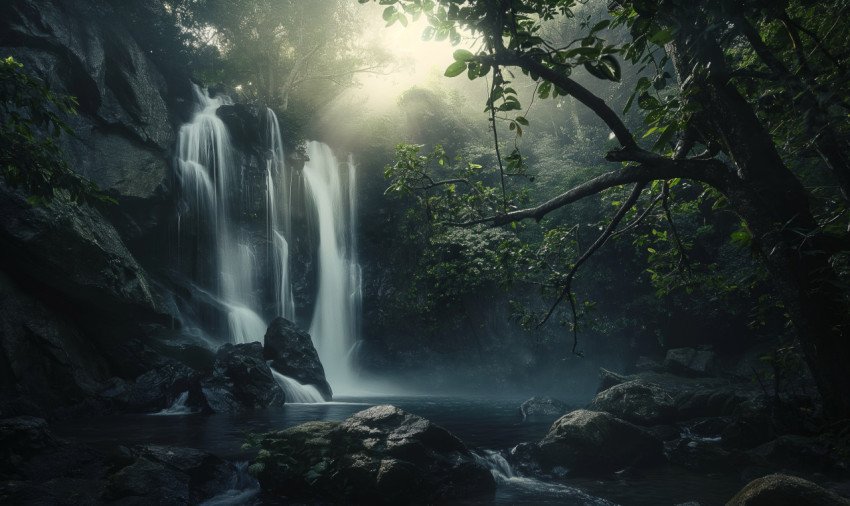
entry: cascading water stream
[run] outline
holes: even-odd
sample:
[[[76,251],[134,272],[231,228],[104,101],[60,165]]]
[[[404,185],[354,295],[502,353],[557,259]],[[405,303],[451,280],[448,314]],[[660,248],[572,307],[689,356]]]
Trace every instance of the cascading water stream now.
[[[353,163],[349,162],[348,173],[349,192],[344,192],[339,163],[328,146],[317,142],[309,142],[307,146],[309,161],[305,163],[304,172],[307,189],[315,207],[319,235],[318,254],[318,291],[310,331],[325,369],[329,382],[336,392],[351,390],[356,380],[351,363],[350,351],[357,340],[357,316],[360,297],[360,268],[356,261],[353,224],[356,213],[354,195],[354,178],[356,170]]]
[[[187,268],[195,280],[211,286],[227,313],[226,317],[230,340],[237,343],[261,340],[267,325],[252,308],[258,306],[254,293],[256,254],[247,239],[235,225],[232,215],[239,207],[238,179],[233,177],[237,168],[234,162],[232,145],[225,125],[216,113],[220,106],[232,103],[226,96],[210,97],[206,90],[193,86],[198,107],[192,120],[181,127],[178,137],[178,169],[184,203],[181,213],[186,212],[188,221],[181,215],[178,221],[184,228],[188,222],[193,230],[182,230],[177,233],[189,233],[196,239],[190,244],[181,240],[181,248],[192,247],[191,255],[180,255],[181,261],[188,262],[191,257],[192,265]]]
[[[292,177],[286,166],[279,123],[276,115],[271,109],[267,109],[267,140],[271,155],[267,162],[267,212],[268,240],[271,251],[270,258],[274,275],[274,284],[275,306],[277,314],[292,321],[295,321],[295,308],[291,285],[290,266],[289,256],[290,252],[288,239],[291,235]],[[278,202],[283,204],[284,208],[279,208]]]
[[[293,321],[296,317],[292,286],[291,257],[294,174],[286,166],[280,127],[274,112],[267,110],[264,142],[268,149],[265,174],[266,234],[266,264],[261,261],[254,246],[257,235],[245,217],[250,216],[252,187],[245,182],[244,167],[239,165],[225,124],[216,114],[220,107],[231,103],[227,96],[210,97],[207,91],[194,87],[198,105],[194,118],[180,129],[178,143],[178,167],[183,199],[179,216],[179,261],[194,283],[207,290],[226,314],[229,341],[239,343],[263,340],[267,325],[261,314],[269,318],[281,316]],[[356,253],[356,167],[350,157],[343,169],[328,146],[316,141],[306,145],[308,158],[303,170],[304,186],[297,186],[309,195],[308,205],[315,212],[317,233],[317,291],[310,331],[330,383],[336,392],[352,390],[355,378],[351,362],[359,330],[362,276]],[[262,312],[264,305],[274,311]],[[269,268],[259,270],[261,263]]]

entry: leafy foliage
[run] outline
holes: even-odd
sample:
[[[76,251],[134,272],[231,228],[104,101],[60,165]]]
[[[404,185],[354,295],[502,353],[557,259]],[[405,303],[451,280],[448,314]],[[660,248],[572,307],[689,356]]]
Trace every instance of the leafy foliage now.
[[[102,194],[94,184],[78,175],[69,168],[58,142],[61,134],[74,135],[62,117],[75,113],[76,101],[73,97],[56,94],[41,81],[24,72],[23,65],[10,56],[0,61],[0,170],[6,183],[13,187],[20,187],[30,194],[29,201],[35,203],[51,200],[55,193],[63,190],[76,202],[92,200],[109,201],[113,200]]]

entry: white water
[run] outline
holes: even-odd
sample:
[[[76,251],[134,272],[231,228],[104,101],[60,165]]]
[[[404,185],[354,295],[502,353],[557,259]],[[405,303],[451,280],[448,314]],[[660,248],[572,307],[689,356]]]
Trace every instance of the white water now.
[[[156,413],[151,414],[154,416],[176,416],[192,414],[193,412],[188,405],[189,392],[187,391],[181,393],[171,406]]]
[[[500,452],[491,450],[483,450],[482,453],[473,453],[478,463],[489,470],[497,483],[497,503],[499,494],[507,492],[515,500],[527,495],[530,500],[541,501],[541,496],[554,500],[563,501],[568,504],[594,506],[615,506],[615,504],[603,499],[589,495],[577,488],[557,483],[546,482],[536,479],[519,475]]]
[[[212,283],[215,292],[229,311],[227,321],[230,341],[239,343],[262,340],[266,324],[253,308],[259,307],[255,299],[256,257],[253,247],[229,217],[239,208],[241,178],[236,177],[239,168],[234,161],[232,146],[226,126],[216,113],[220,106],[232,103],[226,96],[210,97],[206,90],[193,86],[198,107],[192,120],[181,127],[178,136],[178,169],[185,209],[192,229],[187,231],[199,239],[193,244],[195,263],[191,270],[196,279]],[[181,227],[185,225],[182,215],[179,220]]]
[[[305,385],[292,378],[286,376],[271,368],[274,378],[284,391],[286,396],[286,404],[299,403],[306,403],[310,404],[315,403],[324,403],[325,401],[321,393],[312,385]]]
[[[267,162],[267,211],[268,241],[271,248],[271,259],[274,275],[274,285],[275,306],[277,314],[293,321],[295,320],[295,309],[290,277],[289,243],[286,237],[291,237],[292,183],[292,176],[286,166],[279,123],[275,114],[271,109],[267,109],[267,140],[271,155]],[[279,206],[279,201],[284,207]]]
[[[325,369],[328,380],[335,392],[340,393],[352,390],[356,381],[349,353],[357,339],[358,308],[361,295],[360,278],[360,268],[356,261],[353,240],[354,192],[353,188],[355,169],[354,164],[348,161],[349,191],[344,192],[340,165],[328,146],[317,142],[309,142],[307,146],[308,161],[304,167],[306,186],[315,208],[319,232],[318,261],[318,292],[310,332]]]
[[[255,504],[254,498],[259,495],[260,491],[259,483],[248,471],[248,462],[243,461],[235,464],[235,472],[229,479],[227,485],[227,489],[221,493],[201,503],[200,506],[233,506],[251,504]]]
[[[178,139],[178,169],[183,197],[178,217],[178,263],[194,282],[208,290],[226,314],[219,326],[227,330],[226,340],[237,343],[262,341],[269,319],[279,316],[295,321],[296,313],[292,287],[291,258],[294,241],[291,219],[294,210],[293,191],[305,191],[308,213],[316,218],[309,224],[317,230],[317,293],[309,330],[325,369],[329,382],[337,392],[353,392],[355,380],[352,351],[359,334],[362,291],[362,275],[356,253],[356,166],[350,158],[343,168],[328,146],[318,142],[309,142],[306,147],[309,159],[304,166],[302,183],[286,166],[280,127],[275,114],[267,109],[264,143],[268,148],[265,174],[266,234],[264,246],[248,231],[249,225],[242,224],[251,211],[251,185],[245,183],[244,167],[239,165],[226,126],[216,114],[220,106],[232,103],[226,96],[211,98],[205,90],[195,87],[197,110],[191,121],[181,127]],[[258,258],[258,246],[267,248],[266,262]]]

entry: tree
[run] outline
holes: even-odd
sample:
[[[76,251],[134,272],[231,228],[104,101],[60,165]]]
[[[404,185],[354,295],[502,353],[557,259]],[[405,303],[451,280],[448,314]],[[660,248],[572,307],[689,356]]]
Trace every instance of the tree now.
[[[650,204],[660,203],[670,223],[670,184],[684,179],[716,193],[742,220],[755,250],[771,275],[830,416],[850,417],[850,397],[841,390],[850,380],[846,364],[850,356],[848,292],[842,273],[850,243],[841,222],[848,222],[844,203],[832,192],[817,200],[812,190],[812,162],[829,168],[816,176],[826,177],[846,194],[842,161],[847,160],[846,51],[834,56],[824,40],[847,33],[848,27],[838,16],[842,2],[766,2],[680,2],[669,0],[623,0],[610,3],[612,17],[593,22],[579,13],[584,2],[568,0],[381,0],[388,23],[425,15],[431,24],[424,36],[459,40],[464,32],[480,42],[475,52],[459,48],[445,75],[489,79],[492,88],[486,103],[497,136],[496,122],[505,120],[517,135],[529,124],[510,79],[510,69],[517,69],[536,82],[539,99],[569,95],[593,112],[609,128],[620,147],[605,154],[605,159],[620,166],[595,176],[540,204],[515,209],[504,183],[505,170],[523,166],[518,151],[502,160],[496,137],[502,200],[485,216],[469,215],[456,226],[504,225],[530,219],[538,221],[560,208],[610,189],[630,184],[631,190],[600,235],[560,280],[561,289],[556,304],[567,300],[576,312],[570,286],[578,268],[613,236],[627,215],[641,221],[648,213],[634,214],[649,188],[660,188]],[[653,76],[638,78],[636,90],[626,105],[627,112],[635,103],[642,110],[648,130],[639,138],[610,104],[571,77],[582,70],[602,80],[619,81],[623,76],[620,59],[655,70]],[[812,117],[795,130],[779,123],[789,115],[764,107],[764,92],[793,98],[794,114]],[[547,38],[546,24],[573,19],[586,33],[573,41],[560,42]],[[604,35],[613,29],[628,31],[626,43],[610,43]],[[819,161],[787,147],[794,144],[813,147]],[[830,15],[834,21],[830,33],[817,33]],[[779,26],[788,37],[774,35]],[[774,47],[767,47],[765,33]]]
[[[206,71],[207,77],[239,88],[244,95],[283,111],[287,110],[296,96],[303,99],[327,100],[327,95],[350,83],[352,76],[364,72],[379,72],[385,61],[381,54],[356,50],[357,35],[361,29],[351,11],[351,4],[342,0],[307,2],[292,0],[181,0],[175,8],[180,12],[179,19],[195,34],[197,47],[215,47],[221,55]],[[324,87],[326,94],[316,93]],[[298,96],[299,91],[309,92]]]

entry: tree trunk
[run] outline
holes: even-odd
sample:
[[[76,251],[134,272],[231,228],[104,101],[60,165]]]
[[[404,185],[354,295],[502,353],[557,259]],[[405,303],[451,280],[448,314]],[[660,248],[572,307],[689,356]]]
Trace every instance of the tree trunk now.
[[[807,235],[817,230],[817,223],[812,214],[804,187],[783,162],[770,136],[747,101],[729,81],[722,50],[702,24],[705,16],[693,10],[676,14],[682,28],[668,48],[681,83],[691,76],[699,90],[688,98],[701,105],[702,111],[695,116],[694,125],[704,138],[717,143],[734,164],[738,174],[730,174],[727,187],[723,189],[735,211],[746,221],[760,250],[795,329],[803,351],[829,415],[838,418],[850,417],[850,397],[843,392],[844,385],[850,385],[850,343],[846,294],[839,288],[838,277],[831,266],[829,252],[819,251]]]

